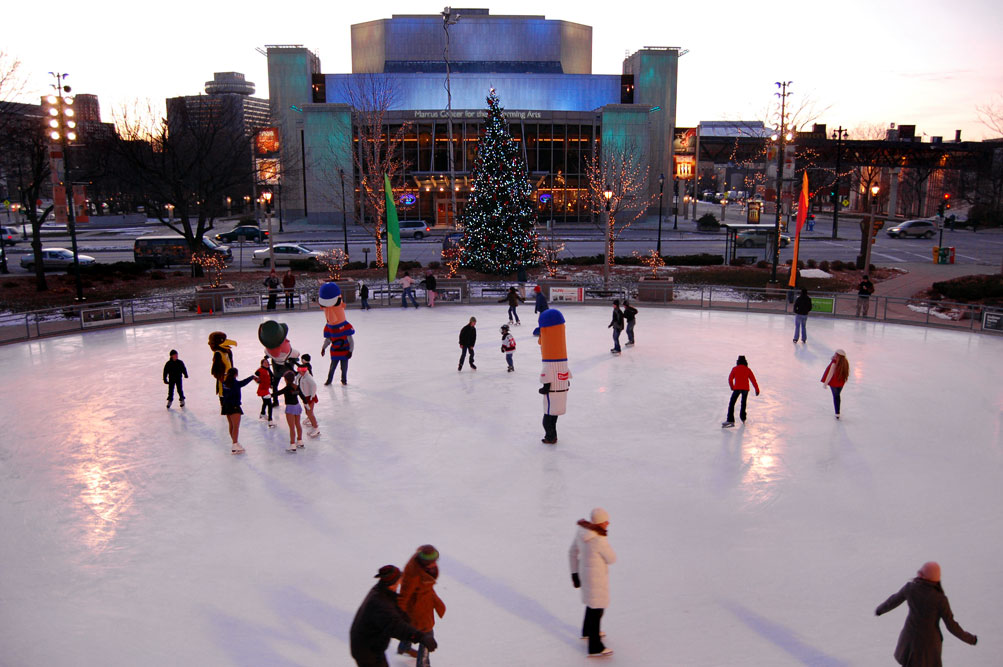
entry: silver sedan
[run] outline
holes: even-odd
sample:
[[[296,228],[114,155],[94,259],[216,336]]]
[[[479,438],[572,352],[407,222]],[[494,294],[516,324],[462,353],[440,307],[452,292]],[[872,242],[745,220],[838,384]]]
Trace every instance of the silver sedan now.
[[[319,260],[321,252],[312,251],[302,245],[290,243],[280,243],[273,246],[274,256],[274,262],[275,266],[289,266],[292,261],[301,260]],[[267,267],[271,265],[269,254],[269,249],[265,248],[254,252],[252,258],[252,262],[256,265]]]

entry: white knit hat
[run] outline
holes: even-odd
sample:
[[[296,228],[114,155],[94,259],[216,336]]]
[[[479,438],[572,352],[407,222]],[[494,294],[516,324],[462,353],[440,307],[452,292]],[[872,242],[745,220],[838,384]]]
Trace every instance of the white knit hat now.
[[[600,507],[595,507],[591,512],[591,522],[594,524],[600,524],[609,521],[609,516],[608,512],[604,509]]]
[[[846,356],[846,352],[844,350],[840,349],[836,349],[834,354],[845,357]]]

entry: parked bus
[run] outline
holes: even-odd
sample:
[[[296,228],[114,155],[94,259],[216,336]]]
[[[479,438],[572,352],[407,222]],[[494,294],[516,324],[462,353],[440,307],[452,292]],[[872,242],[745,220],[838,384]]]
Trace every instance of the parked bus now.
[[[134,246],[134,261],[151,264],[156,267],[166,267],[171,265],[186,264],[191,264],[191,250],[185,238],[179,235],[147,235],[136,238]],[[217,244],[208,238],[203,237],[202,241],[206,251],[221,254],[226,261],[232,260],[232,253],[229,246]]]

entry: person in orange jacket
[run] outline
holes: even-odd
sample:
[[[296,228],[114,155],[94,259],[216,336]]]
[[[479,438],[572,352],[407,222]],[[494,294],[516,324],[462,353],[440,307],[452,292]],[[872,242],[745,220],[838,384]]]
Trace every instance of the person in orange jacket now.
[[[435,622],[434,612],[442,617],[446,610],[445,605],[433,589],[438,576],[437,561],[440,553],[431,545],[421,545],[409,560],[404,568],[398,604],[407,615],[415,628],[421,632],[433,637],[433,629]],[[430,664],[427,649],[420,644],[417,653],[412,649],[410,641],[401,640],[397,653],[417,657],[417,667],[426,667]]]
[[[743,355],[738,357],[736,364],[730,372],[728,380],[732,393],[729,403],[726,421],[722,422],[722,428],[734,427],[734,409],[737,398],[741,397],[740,414],[740,419],[744,423],[747,417],[746,409],[747,399],[750,387],[750,382],[755,389],[756,397],[761,393],[754,374],[748,366],[747,359]]]

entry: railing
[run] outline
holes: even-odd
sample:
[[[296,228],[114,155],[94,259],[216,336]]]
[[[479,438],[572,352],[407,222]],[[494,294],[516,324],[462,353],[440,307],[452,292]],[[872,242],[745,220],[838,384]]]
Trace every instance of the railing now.
[[[244,292],[226,291],[145,297],[0,315],[0,344],[71,333],[91,328],[213,317],[243,313],[276,313],[317,308],[316,288],[294,289],[292,308],[287,310],[284,291],[279,293],[274,310],[268,307],[268,293],[263,291]],[[982,333],[1003,334],[1003,309],[976,305],[879,296],[872,296],[863,303],[856,294],[814,292],[812,317],[832,317],[936,327]],[[671,303],[638,302],[647,307],[670,307],[783,314],[793,313],[793,293],[785,289],[763,289],[673,284]],[[437,302],[443,305],[496,303],[509,287],[526,288],[516,283],[485,286],[474,284],[463,290],[451,286],[457,298],[442,298]],[[569,282],[567,287],[580,288],[584,303],[608,303],[613,299],[633,298],[637,290],[623,288],[603,289],[593,285],[574,285]],[[398,285],[370,285],[369,305],[398,306],[403,291]],[[419,304],[427,303],[425,289],[416,286],[415,294]],[[561,307],[576,305],[572,302],[560,302]],[[358,307],[357,298],[348,308]]]

